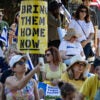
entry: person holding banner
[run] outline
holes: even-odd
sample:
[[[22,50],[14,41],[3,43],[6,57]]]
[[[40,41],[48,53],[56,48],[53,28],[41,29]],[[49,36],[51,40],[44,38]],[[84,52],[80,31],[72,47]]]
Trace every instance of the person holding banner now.
[[[9,64],[11,68],[14,72],[14,75],[12,76],[10,76],[6,79],[5,84],[5,91],[6,99],[8,100],[12,100],[16,99],[20,100],[24,99],[22,100],[40,100],[39,97],[38,89],[37,88],[37,84],[35,80],[33,79],[31,79],[34,74],[40,70],[40,64],[37,65],[34,70],[33,70],[28,74],[25,76],[25,71],[26,73],[27,69],[25,65],[26,59],[27,61],[27,56],[21,55],[16,55],[14,56],[10,59]]]
[[[42,76],[44,83],[46,83],[50,85],[57,85],[58,82],[61,77],[62,73],[66,70],[66,65],[63,63],[62,63],[60,55],[58,49],[55,47],[50,47],[45,51],[45,55],[47,63],[45,64],[44,65],[44,70],[42,74],[44,76]]]
[[[59,37],[57,30],[58,29],[56,28],[61,26],[61,19],[60,12],[60,8],[62,4],[63,3],[59,3],[56,1],[51,1],[53,2],[49,2],[48,7],[48,42],[49,40],[48,46],[51,47],[49,46],[54,46],[58,48],[60,42]]]

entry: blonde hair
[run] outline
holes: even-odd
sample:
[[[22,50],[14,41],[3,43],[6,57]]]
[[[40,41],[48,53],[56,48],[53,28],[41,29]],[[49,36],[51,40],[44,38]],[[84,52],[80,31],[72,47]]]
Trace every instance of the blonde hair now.
[[[67,71],[67,72],[70,79],[73,80],[74,79],[74,75],[73,70],[72,68]],[[85,70],[80,76],[79,80],[83,80],[83,82],[86,78],[84,75]]]

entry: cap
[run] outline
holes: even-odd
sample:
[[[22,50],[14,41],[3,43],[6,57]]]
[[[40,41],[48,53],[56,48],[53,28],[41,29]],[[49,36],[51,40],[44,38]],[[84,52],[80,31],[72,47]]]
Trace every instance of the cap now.
[[[23,58],[24,60],[25,58],[25,62],[27,60],[27,56],[25,55],[15,55],[10,59],[9,64],[11,68],[14,67],[14,64],[19,61],[19,60]]]

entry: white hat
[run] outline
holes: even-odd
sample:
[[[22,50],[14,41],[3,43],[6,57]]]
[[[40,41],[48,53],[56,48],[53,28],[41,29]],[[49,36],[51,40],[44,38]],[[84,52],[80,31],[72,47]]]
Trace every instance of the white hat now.
[[[71,58],[71,62],[67,69],[68,70],[77,62],[81,62],[85,64],[86,64],[86,67],[88,63],[87,62],[82,56],[78,55],[75,56]]]
[[[4,15],[0,10],[0,15],[4,16],[2,15]]]
[[[24,58],[26,62],[27,58],[27,56],[25,55],[21,56],[23,55],[15,55],[10,59],[9,64],[11,68],[12,68],[16,62],[17,62],[21,59]]]
[[[65,40],[69,40],[74,36],[78,38],[82,36],[73,29],[74,28],[70,28],[67,30],[67,34],[65,34],[64,38]]]

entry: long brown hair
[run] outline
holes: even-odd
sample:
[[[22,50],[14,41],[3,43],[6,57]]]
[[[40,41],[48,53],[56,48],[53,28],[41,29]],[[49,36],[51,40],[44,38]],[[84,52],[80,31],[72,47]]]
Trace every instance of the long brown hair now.
[[[78,20],[80,19],[79,12],[80,14],[81,9],[86,9],[86,15],[84,19],[87,24],[90,20],[90,17],[88,8],[84,5],[83,4],[79,6],[76,11],[75,15],[75,19]]]
[[[61,57],[59,52],[57,48],[55,47],[49,47],[46,51],[45,49],[45,53],[48,51],[50,51],[53,57],[53,62],[55,65],[59,65],[59,64],[61,61]]]

